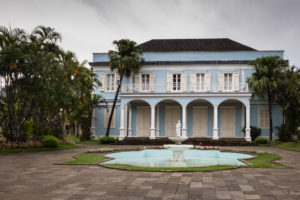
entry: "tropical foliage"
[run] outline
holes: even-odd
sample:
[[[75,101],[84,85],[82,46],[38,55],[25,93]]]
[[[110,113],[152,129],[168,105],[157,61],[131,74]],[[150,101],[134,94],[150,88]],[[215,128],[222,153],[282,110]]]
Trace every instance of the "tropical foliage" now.
[[[90,136],[90,128],[92,116],[92,110],[102,98],[92,93],[93,89],[100,84],[93,72],[85,67],[85,62],[79,62],[73,52],[65,51],[57,44],[61,41],[61,35],[52,28],[41,26],[37,26],[31,33],[27,33],[23,30],[18,28],[14,29],[4,27],[0,27],[0,75],[4,78],[5,86],[1,89],[0,98],[0,125],[7,140],[12,141],[25,141],[29,139],[41,139],[43,135],[50,134],[60,138],[63,133],[63,126],[66,121],[81,127],[83,134]]]
[[[269,131],[269,139],[272,140],[273,133],[272,112],[272,105],[275,101],[276,96],[279,90],[279,86],[284,76],[284,71],[288,66],[288,61],[284,60],[277,56],[271,56],[267,57],[262,57],[251,63],[254,66],[255,70],[251,77],[249,77],[247,81],[254,94],[263,99],[266,96],[268,102],[269,118],[270,119],[269,126],[270,124]]]
[[[144,59],[140,56],[142,56],[142,49],[138,46],[136,42],[126,39],[122,39],[118,41],[113,41],[113,43],[116,47],[116,51],[110,51],[108,52],[109,56],[109,63],[111,71],[117,70],[120,76],[120,81],[118,85],[113,104],[108,122],[108,123],[105,136],[108,137],[109,135],[111,123],[117,100],[120,89],[124,75],[126,77],[130,77],[131,73],[138,73],[141,67],[144,63]]]

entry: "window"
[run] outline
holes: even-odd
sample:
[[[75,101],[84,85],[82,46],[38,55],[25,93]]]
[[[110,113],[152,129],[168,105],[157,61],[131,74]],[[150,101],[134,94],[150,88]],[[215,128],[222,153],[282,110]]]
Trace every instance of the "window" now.
[[[204,73],[198,73],[200,74],[196,74],[196,82],[197,80],[196,85],[197,83],[196,87],[196,90],[199,91],[203,91],[204,89],[204,77],[205,77]]]
[[[141,90],[144,91],[149,91],[150,87],[150,74],[141,74]]]
[[[180,91],[181,89],[181,74],[173,74],[173,91]]]
[[[105,117],[104,115],[105,123],[104,121],[105,125],[105,128],[107,128],[108,123],[111,111],[112,108],[110,106],[109,108],[105,108],[104,110],[105,114],[104,112]],[[111,126],[111,128],[115,128],[115,114],[117,111],[115,107],[114,113],[112,117]]]
[[[269,129],[269,112],[268,108],[259,108],[258,118],[259,122],[259,128],[265,129]]]
[[[224,91],[232,91],[233,89],[233,84],[232,73],[225,73],[224,76]]]
[[[106,81],[107,81],[106,84],[106,91],[114,91],[115,89],[115,75],[113,74],[107,74]]]

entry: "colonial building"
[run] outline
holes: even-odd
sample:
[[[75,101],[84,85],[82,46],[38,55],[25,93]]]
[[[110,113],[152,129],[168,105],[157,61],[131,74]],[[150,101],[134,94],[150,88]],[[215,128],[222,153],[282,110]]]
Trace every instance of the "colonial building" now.
[[[229,39],[163,39],[161,40],[151,40],[141,44],[143,51],[143,56],[146,62],[138,74],[134,74],[129,78],[123,79],[121,90],[112,122],[110,135],[123,139],[127,137],[148,137],[152,139],[163,137],[175,136],[175,126],[179,119],[182,124],[182,135],[189,137],[212,138],[216,140],[220,138],[244,138],[251,142],[250,131],[250,126],[256,126],[262,129],[262,136],[268,136],[269,121],[267,101],[252,96],[247,84],[247,79],[254,72],[254,68],[248,63],[262,56],[278,56],[283,58],[283,51],[259,51]],[[97,88],[96,93],[104,97],[108,102],[95,110],[92,132],[96,138],[104,136],[106,130],[106,126],[117,87],[119,76],[116,72],[110,71],[107,53],[93,53],[93,60],[90,64],[102,83],[102,88]],[[280,126],[282,121],[281,108],[277,105],[273,105],[273,127]],[[277,135],[275,127],[273,135]]]

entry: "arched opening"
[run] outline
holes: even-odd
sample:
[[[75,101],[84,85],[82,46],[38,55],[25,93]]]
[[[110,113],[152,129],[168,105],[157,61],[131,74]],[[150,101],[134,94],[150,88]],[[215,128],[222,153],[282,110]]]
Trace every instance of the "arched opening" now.
[[[188,137],[192,137],[201,138],[212,137],[213,131],[213,115],[214,113],[213,106],[209,101],[201,99],[197,99],[192,101],[187,105],[187,131]]]
[[[128,120],[126,120],[127,134],[128,137],[149,137],[150,133],[150,127],[151,113],[150,106],[146,101],[137,99],[131,101],[127,103],[127,111],[125,115],[126,115]]]
[[[240,138],[245,137],[245,106],[241,101],[234,99],[227,99],[220,103],[218,107],[218,117],[219,137],[224,138]]]
[[[182,109],[181,104],[174,100],[168,99],[161,101],[157,103],[155,107],[156,111],[155,121],[156,137],[169,137],[176,136],[176,125],[178,122],[178,120],[180,120],[182,124]]]

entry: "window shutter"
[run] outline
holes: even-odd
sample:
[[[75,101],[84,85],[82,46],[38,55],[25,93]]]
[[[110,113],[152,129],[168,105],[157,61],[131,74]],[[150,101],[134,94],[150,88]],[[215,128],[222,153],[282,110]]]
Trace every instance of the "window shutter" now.
[[[219,72],[218,77],[218,89],[219,91],[223,91],[224,85],[224,73],[223,72]]]
[[[172,73],[168,73],[167,76],[167,92],[171,92],[172,90],[172,82],[173,84],[172,79]]]
[[[120,75],[117,73],[115,73],[115,84],[114,91],[116,91],[118,86],[118,82],[120,79]]]
[[[140,82],[139,84],[140,80],[140,76],[137,72],[137,74],[135,74],[135,91],[139,91],[140,87]]]
[[[106,74],[100,74],[100,81],[102,85],[100,88],[100,90],[101,92],[105,92],[106,90]]]
[[[187,89],[187,74],[186,73],[182,73],[181,76],[181,91],[186,91]]]
[[[155,90],[155,74],[151,73],[150,75],[150,79],[149,83],[150,85],[149,86],[149,90],[152,92],[156,91]]]
[[[109,108],[104,109],[105,115],[104,113],[105,117],[105,128],[107,128],[108,123],[110,115],[112,109],[111,107]],[[112,117],[111,128],[115,128],[115,116],[116,110],[115,108],[114,113]]]
[[[192,73],[191,75],[190,73],[190,91],[196,91],[196,86],[197,82],[196,77],[196,73]]]
[[[211,85],[211,74],[209,73],[205,73],[204,78],[204,87],[206,91],[210,91]]]
[[[233,85],[234,83],[234,89],[235,91],[239,91],[239,74],[240,73],[236,72],[233,74],[234,78]]]
[[[259,128],[263,128],[264,126],[264,120],[265,122],[264,115],[264,109],[259,109]]]

